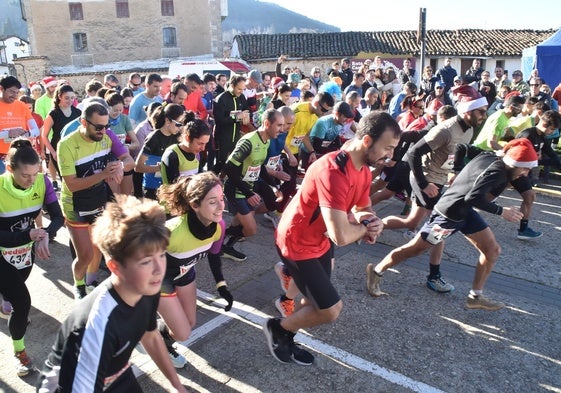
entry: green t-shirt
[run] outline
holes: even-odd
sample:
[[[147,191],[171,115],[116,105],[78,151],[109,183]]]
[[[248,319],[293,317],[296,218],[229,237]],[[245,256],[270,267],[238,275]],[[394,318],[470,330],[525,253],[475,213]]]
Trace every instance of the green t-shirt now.
[[[494,149],[489,146],[489,141],[495,136],[495,141],[500,141],[504,137],[506,129],[509,124],[509,119],[504,112],[504,110],[499,110],[488,117],[483,127],[475,140],[473,144],[477,147],[483,150],[488,151],[493,151]]]

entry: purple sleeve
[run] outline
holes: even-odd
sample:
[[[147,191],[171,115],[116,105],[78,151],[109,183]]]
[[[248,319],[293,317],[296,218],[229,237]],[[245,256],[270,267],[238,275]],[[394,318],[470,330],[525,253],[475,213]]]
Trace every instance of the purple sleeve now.
[[[219,224],[221,228],[221,234],[219,239],[213,243],[209,251],[209,253],[214,254],[219,254],[224,240],[225,234],[225,224],[224,220],[221,220]]]
[[[50,180],[47,176],[43,176],[45,184],[45,198],[44,203],[45,205],[51,203],[56,202],[57,198],[56,193]]]
[[[122,156],[123,155],[128,153],[128,151],[125,146],[121,143],[117,136],[116,136],[112,130],[108,129],[107,131],[106,129],[107,137],[108,135],[112,142],[111,153],[117,158]]]

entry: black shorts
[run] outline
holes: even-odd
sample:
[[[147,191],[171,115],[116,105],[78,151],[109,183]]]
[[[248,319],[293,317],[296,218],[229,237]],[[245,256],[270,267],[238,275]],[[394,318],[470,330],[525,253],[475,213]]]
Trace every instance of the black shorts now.
[[[483,219],[473,208],[470,208],[465,219],[461,221],[453,221],[443,216],[436,212],[432,213],[429,219],[420,230],[421,238],[431,244],[435,245],[440,243],[453,234],[458,231],[462,232],[464,235],[468,235],[482,231],[488,227],[487,223]]]
[[[531,180],[529,176],[523,176],[511,181],[511,184],[516,191],[521,194],[524,192],[532,189],[532,178]]]
[[[176,277],[177,270],[175,268],[173,273],[169,274],[167,271],[162,282],[161,293],[169,295],[175,293],[175,288],[177,287],[186,286],[195,281],[196,277],[196,271],[194,265],[187,273],[177,279],[173,278]]]
[[[288,259],[282,255],[277,246],[277,250],[284,264],[303,296],[310,300],[319,309],[327,309],[333,306],[339,302],[340,298],[330,279],[331,275],[332,261],[334,254],[334,246],[332,244],[329,250],[324,254],[318,258],[305,260],[293,261]]]
[[[410,182],[409,177],[410,172],[410,168],[408,163],[403,161],[399,161],[394,167],[393,177],[390,178],[386,188],[391,191],[397,193],[405,191],[409,197],[412,195],[412,191]]]

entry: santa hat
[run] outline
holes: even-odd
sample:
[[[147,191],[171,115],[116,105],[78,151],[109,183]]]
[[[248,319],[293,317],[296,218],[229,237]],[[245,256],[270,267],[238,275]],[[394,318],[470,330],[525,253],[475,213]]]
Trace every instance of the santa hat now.
[[[30,91],[38,90],[42,90],[42,89],[39,83],[35,82],[31,82],[29,85],[30,89]]]
[[[271,84],[271,88],[276,91],[278,89],[284,84],[286,84],[286,82],[280,77],[276,77],[272,79]]]
[[[504,163],[512,167],[531,168],[538,166],[538,157],[533,145],[527,138],[518,138],[512,140],[506,144],[503,150],[504,154],[505,154],[503,158]]]
[[[433,99],[435,100],[430,101],[429,105],[427,106],[426,111],[427,113],[433,116],[436,116],[438,112],[439,109],[445,105],[440,101],[437,99]]]
[[[454,95],[458,96],[457,110],[458,114],[463,115],[464,113],[478,109],[488,105],[487,99],[480,94],[477,90],[472,87],[468,85],[461,85],[451,89]]]
[[[58,83],[55,77],[51,76],[46,76],[48,77],[43,78],[42,83],[44,86],[46,88],[54,86],[57,86]]]

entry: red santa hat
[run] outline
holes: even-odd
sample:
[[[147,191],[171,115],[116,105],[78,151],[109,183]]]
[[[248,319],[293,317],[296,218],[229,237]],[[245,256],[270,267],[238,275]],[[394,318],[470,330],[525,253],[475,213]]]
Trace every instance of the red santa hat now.
[[[43,78],[42,83],[44,86],[46,88],[54,86],[57,86],[58,83],[55,77],[51,76],[46,76],[48,77]]]
[[[429,104],[426,109],[426,113],[430,114],[428,115],[436,116],[438,112],[439,109],[445,105],[440,101],[437,99],[433,99]]]
[[[286,84],[286,82],[280,77],[276,77],[272,79],[271,84],[271,88],[276,91],[279,88],[284,84]]]
[[[484,107],[488,105],[487,99],[480,94],[477,90],[472,87],[468,85],[461,85],[455,87],[451,89],[454,95],[456,95],[458,99],[457,108],[458,114],[462,115],[467,112],[472,111]]]
[[[538,156],[531,142],[525,138],[518,138],[512,140],[506,144],[503,150],[504,154],[503,161],[508,165],[512,167],[531,168],[538,166]]]
[[[29,84],[30,90],[30,91],[37,90],[42,90],[41,86],[40,85],[38,82],[32,82]]]

